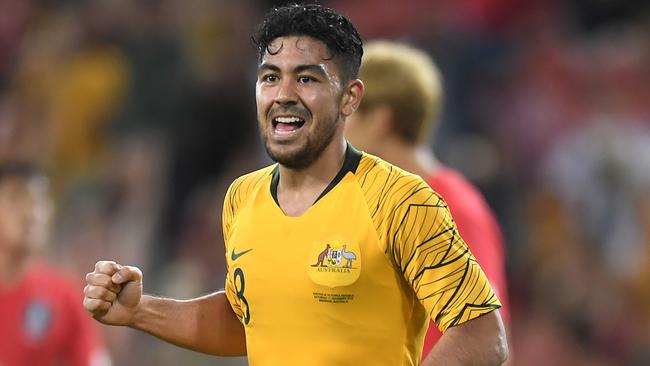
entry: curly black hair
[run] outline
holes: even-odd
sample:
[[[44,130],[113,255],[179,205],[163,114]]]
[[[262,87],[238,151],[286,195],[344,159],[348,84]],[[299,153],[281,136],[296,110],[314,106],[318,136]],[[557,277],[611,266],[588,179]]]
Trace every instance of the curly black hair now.
[[[274,8],[267,14],[262,22],[258,27],[252,38],[258,49],[258,61],[261,62],[265,52],[271,53],[268,47],[273,40],[279,37],[297,35],[306,35],[322,41],[332,53],[332,58],[337,58],[341,67],[341,75],[344,80],[352,80],[357,78],[363,52],[362,39],[353,24],[345,17],[337,13],[332,9],[315,4],[292,4]]]

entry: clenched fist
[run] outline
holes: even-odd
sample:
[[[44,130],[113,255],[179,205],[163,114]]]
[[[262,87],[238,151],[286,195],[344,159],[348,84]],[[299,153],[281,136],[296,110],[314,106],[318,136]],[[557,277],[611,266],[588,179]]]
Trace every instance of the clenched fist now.
[[[84,307],[95,319],[102,323],[112,325],[132,325],[134,316],[142,297],[142,273],[138,267],[124,266],[111,261],[100,261],[96,263],[94,271],[86,275],[87,284],[84,289]]]

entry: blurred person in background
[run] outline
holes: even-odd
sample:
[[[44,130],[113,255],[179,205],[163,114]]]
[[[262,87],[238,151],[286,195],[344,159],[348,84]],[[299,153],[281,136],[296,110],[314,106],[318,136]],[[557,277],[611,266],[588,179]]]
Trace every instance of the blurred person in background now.
[[[500,365],[507,356],[505,333],[498,310],[500,305],[485,276],[460,237],[444,201],[419,178],[370,155],[360,153],[344,140],[345,120],[356,110],[365,89],[357,76],[363,50],[360,37],[348,19],[319,5],[295,5],[273,9],[267,16],[254,38],[259,46],[259,65],[256,89],[259,125],[268,154],[278,163],[239,178],[231,186],[225,199],[223,221],[228,267],[226,290],[185,301],[142,295],[142,273],[138,268],[101,260],[87,276],[84,305],[98,321],[140,329],[179,346],[218,355],[248,355],[251,364],[309,364],[355,363],[418,364],[428,317],[445,333],[424,364],[469,365]]]
[[[48,193],[48,181],[33,164],[20,162],[0,162],[0,366],[43,366],[64,364],[72,366],[98,366],[110,364],[99,337],[99,331],[78,303],[78,287],[58,269],[39,262],[35,259],[40,247],[46,239],[50,209]]]
[[[485,272],[503,306],[499,311],[507,325],[509,318],[505,265],[505,249],[501,232],[496,219],[479,190],[458,172],[438,161],[427,143],[433,129],[437,126],[443,100],[442,84],[438,69],[431,58],[423,51],[404,44],[386,41],[373,41],[365,46],[359,77],[365,84],[365,95],[357,111],[349,117],[346,126],[346,137],[357,147],[422,177],[448,204],[461,236]],[[423,356],[427,355],[442,335],[432,320],[424,342]]]

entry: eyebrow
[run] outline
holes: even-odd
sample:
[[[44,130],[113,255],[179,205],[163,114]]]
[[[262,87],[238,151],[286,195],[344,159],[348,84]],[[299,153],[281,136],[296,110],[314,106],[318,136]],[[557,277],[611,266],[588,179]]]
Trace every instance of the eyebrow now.
[[[324,69],[321,65],[313,64],[303,64],[305,65],[300,65],[294,68],[294,73],[300,73],[305,71],[309,71],[314,72],[323,76],[327,75]]]
[[[293,73],[297,74],[306,71],[311,71],[324,76],[327,74],[324,69],[321,65],[313,64],[303,64],[297,66],[293,69]],[[266,63],[262,63],[258,69],[258,73],[263,71],[268,70],[276,72],[281,72],[280,68],[273,64]]]
[[[280,68],[277,66],[272,64],[264,63],[258,66],[258,73],[263,71],[266,70],[278,72],[280,72]]]

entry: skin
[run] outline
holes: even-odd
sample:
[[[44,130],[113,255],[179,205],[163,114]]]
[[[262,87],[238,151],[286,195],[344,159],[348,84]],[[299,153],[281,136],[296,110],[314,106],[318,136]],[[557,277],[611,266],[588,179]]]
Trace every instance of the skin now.
[[[300,216],[308,209],[337,173],[343,163],[346,143],[344,137],[345,120],[357,109],[363,94],[363,83],[357,79],[349,81],[340,80],[338,66],[324,43],[307,36],[278,37],[270,46],[271,54],[267,52],[260,65],[256,87],[259,126],[265,146],[270,156],[280,163],[280,181],[278,187],[278,198],[281,209],[289,216]],[[302,127],[290,135],[280,135],[273,127],[273,119],[279,116],[297,116],[305,121]],[[312,156],[312,150],[322,146],[322,152],[317,156]],[[285,164],[289,162],[303,161],[302,164]]]
[[[278,200],[281,208],[287,216],[300,216],[307,210],[338,172],[344,160],[345,146],[344,131],[345,121],[357,108],[363,95],[363,83],[359,80],[344,81],[339,78],[340,72],[324,43],[309,37],[288,36],[276,38],[260,64],[256,89],[256,98],[260,131],[268,152],[280,165],[279,171]],[[187,301],[158,298],[142,294],[142,274],[138,268],[106,261],[96,263],[95,270],[86,276],[88,284],[84,290],[84,306],[97,320],[106,324],[128,326],[145,331],[166,341],[186,348],[217,355],[244,355],[246,351],[244,328],[235,316],[224,293],[220,292]],[[450,338],[427,364],[445,359],[441,364],[449,364],[445,358],[457,356],[451,353],[465,350],[465,333],[485,329],[490,340],[494,328],[498,328],[498,313],[492,316],[480,317],[486,321],[471,321],[454,329]],[[279,133],[273,126],[273,118],[295,116],[304,120],[304,125],[290,134]],[[459,356],[456,365],[465,359]],[[320,154],[313,153],[322,148]]]
[[[98,322],[110,325],[127,326],[144,331],[172,344],[204,353],[226,356],[239,356],[247,354],[244,327],[235,316],[224,292],[217,292],[201,297],[185,301],[142,295],[142,273],[137,267],[123,266],[111,261],[98,261],[94,270],[86,275],[87,284],[84,290],[84,306]]]
[[[448,329],[436,344],[422,364],[424,366],[442,365],[451,366],[463,366],[467,365],[480,366],[502,365],[508,357],[508,346],[505,328],[497,309],[496,310],[477,318],[473,319],[465,323]]]
[[[47,228],[49,209],[46,185],[38,179],[15,176],[6,177],[0,181],[0,282],[4,285],[11,285],[20,280],[32,257],[35,250],[40,246]]]

